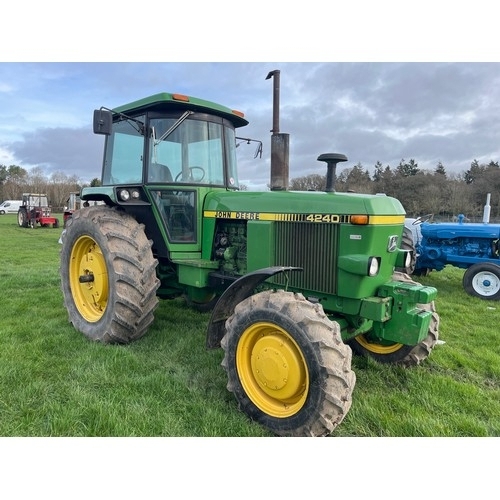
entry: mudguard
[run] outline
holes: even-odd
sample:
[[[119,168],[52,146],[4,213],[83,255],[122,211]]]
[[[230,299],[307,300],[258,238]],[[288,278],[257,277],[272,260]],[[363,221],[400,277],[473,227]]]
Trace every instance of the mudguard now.
[[[291,267],[275,266],[257,270],[243,276],[234,282],[226,289],[217,302],[212,312],[207,331],[206,345],[207,349],[220,348],[220,343],[225,333],[225,322],[233,313],[236,305],[251,295],[257,286],[276,274],[283,272],[302,270],[300,267]]]

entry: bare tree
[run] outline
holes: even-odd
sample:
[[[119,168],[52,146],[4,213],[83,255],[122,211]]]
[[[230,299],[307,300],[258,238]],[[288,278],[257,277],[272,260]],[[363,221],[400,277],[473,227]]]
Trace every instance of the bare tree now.
[[[297,191],[324,191],[326,187],[326,176],[317,174],[310,174],[310,175],[297,178],[291,179],[289,183],[289,189]]]
[[[51,175],[47,194],[53,207],[61,208],[65,206],[71,192],[79,192],[81,188],[76,176],[69,177],[65,174],[61,172],[56,172]]]

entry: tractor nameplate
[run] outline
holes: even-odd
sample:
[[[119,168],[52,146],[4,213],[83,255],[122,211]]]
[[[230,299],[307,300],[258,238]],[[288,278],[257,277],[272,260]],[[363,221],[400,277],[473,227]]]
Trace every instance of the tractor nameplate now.
[[[256,220],[265,221],[288,222],[322,223],[331,224],[342,224],[351,222],[351,215],[347,214],[309,213],[282,213],[260,212],[228,211],[218,210],[206,210],[203,217],[210,218],[240,220]],[[369,216],[368,225],[393,224],[402,224],[404,221],[404,216]]]

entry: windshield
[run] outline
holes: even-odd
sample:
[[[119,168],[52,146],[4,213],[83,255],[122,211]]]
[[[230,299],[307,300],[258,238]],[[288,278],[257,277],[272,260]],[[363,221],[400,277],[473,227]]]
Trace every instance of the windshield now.
[[[150,119],[146,162],[144,162],[145,147],[144,136],[135,123],[129,120],[122,120],[113,124],[112,133],[107,139],[102,181],[104,185],[135,184],[143,183],[143,170],[147,167],[147,183],[171,183],[222,186],[238,189],[236,162],[236,145],[234,128],[229,122],[200,120],[183,115],[180,117]],[[136,118],[145,122],[145,115]]]
[[[169,133],[168,132],[179,120],[175,118],[157,118],[150,121],[151,133],[149,148],[149,159],[148,182],[169,183],[173,182],[178,183],[213,185],[233,187],[237,189],[235,142],[234,128],[222,124],[204,120],[188,119],[183,121]],[[226,174],[225,165],[229,166]]]

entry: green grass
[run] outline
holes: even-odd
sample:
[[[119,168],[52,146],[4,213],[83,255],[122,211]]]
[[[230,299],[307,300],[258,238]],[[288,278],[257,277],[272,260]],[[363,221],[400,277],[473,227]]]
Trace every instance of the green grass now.
[[[205,350],[205,333],[210,315],[192,312],[182,300],[162,301],[157,309],[155,322],[144,339],[126,346],[110,346],[91,342],[73,329],[63,306],[58,270],[60,245],[58,239],[62,229],[43,228],[27,229],[17,227],[16,215],[0,215],[0,279],[3,286],[0,319],[0,436],[20,436],[271,436],[267,431],[251,421],[237,409],[236,401],[226,389],[226,376],[221,366],[222,350]],[[421,366],[411,369],[378,364],[369,359],[355,358],[352,364],[357,376],[351,410],[332,436],[500,436],[500,303],[480,300],[466,295],[461,286],[462,271],[454,267],[418,280],[438,288],[437,308],[441,318],[440,335],[443,342]]]

